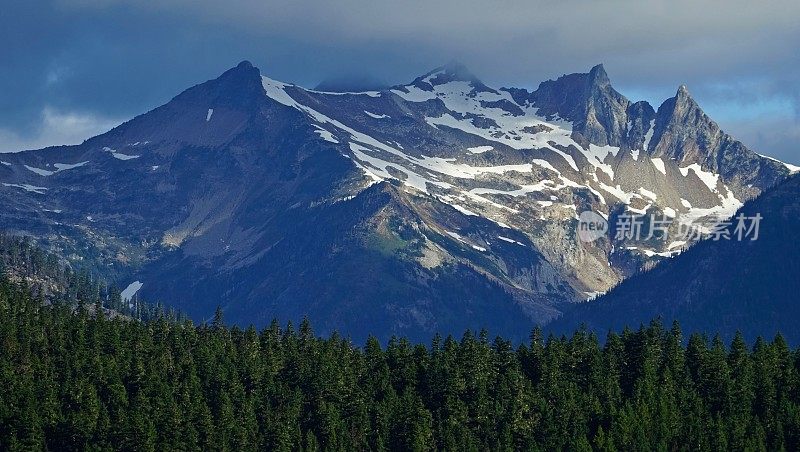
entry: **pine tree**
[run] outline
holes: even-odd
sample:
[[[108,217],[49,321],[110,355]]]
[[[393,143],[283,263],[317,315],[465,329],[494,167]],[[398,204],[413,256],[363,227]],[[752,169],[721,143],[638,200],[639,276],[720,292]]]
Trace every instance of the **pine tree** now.
[[[685,347],[679,325],[665,331],[658,320],[638,329],[608,334],[603,345],[585,328],[568,337],[543,338],[540,329],[533,332],[529,343],[517,345],[499,337],[490,342],[487,334],[466,332],[460,340],[436,336],[428,347],[395,337],[385,348],[373,337],[362,348],[335,334],[319,338],[305,319],[296,331],[290,323],[283,330],[276,321],[261,331],[225,326],[220,309],[212,322],[198,326],[142,304],[137,305],[146,321],[105,315],[98,300],[112,299],[113,288],[100,288],[90,274],[64,271],[70,285],[65,295],[45,299],[37,288],[0,279],[0,447],[4,450],[519,450],[689,450],[796,450],[800,449],[800,354],[777,335],[771,343],[757,338],[751,351],[741,333],[726,348],[719,336],[710,341],[693,334]],[[18,245],[14,259],[27,263],[33,251]],[[41,255],[29,262],[39,270],[49,265]]]

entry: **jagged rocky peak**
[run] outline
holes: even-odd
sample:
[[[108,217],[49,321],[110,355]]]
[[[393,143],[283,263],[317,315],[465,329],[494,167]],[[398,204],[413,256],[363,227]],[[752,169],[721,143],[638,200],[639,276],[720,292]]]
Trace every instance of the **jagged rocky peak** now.
[[[548,117],[557,117],[571,121],[579,119],[585,112],[585,94],[587,90],[587,74],[574,73],[562,76],[555,80],[543,81],[539,86],[530,96],[530,102],[539,109],[539,114]]]
[[[658,109],[653,139],[652,152],[653,156],[665,156],[681,162],[686,161],[702,163],[713,160],[714,154],[719,148],[724,135],[717,124],[707,116],[692,97],[685,85],[680,85],[675,96],[665,101]]]
[[[591,69],[588,78],[589,92],[586,109],[586,117],[576,123],[576,132],[582,134],[587,143],[583,143],[585,147],[589,143],[601,146],[608,145],[622,147],[626,136],[627,111],[630,101],[613,88],[604,67],[600,64]]]
[[[673,117],[683,121],[695,123],[700,122],[708,122],[712,120],[707,117],[699,105],[690,94],[685,84],[680,84],[674,97],[674,102],[668,104],[668,108],[665,113],[671,112]]]
[[[705,170],[720,174],[721,179],[737,190],[740,199],[745,199],[758,193],[751,190],[752,186],[766,187],[788,174],[789,170],[780,162],[763,158],[720,129],[719,125],[706,115],[690,94],[685,85],[680,85],[675,96],[665,101],[659,108],[656,115],[655,128],[649,151],[654,157],[664,157],[675,160],[680,166],[697,163]]]
[[[539,113],[548,117],[557,117],[573,122],[573,138],[584,147],[594,144],[600,146],[623,146],[626,134],[627,110],[630,102],[612,87],[610,79],[602,64],[594,66],[588,73],[563,75],[556,80],[543,81],[537,90],[531,94],[530,101],[539,109]]]
[[[598,64],[591,69],[588,75],[590,85],[594,87],[601,87],[610,86],[611,83],[603,64]]]
[[[789,171],[779,163],[756,155],[726,135],[712,147],[708,120],[683,88],[656,113],[646,102],[631,103],[615,90],[603,66],[543,83],[536,92],[508,89],[513,97],[479,91],[480,81],[460,64],[446,64],[406,85],[377,94],[329,95],[263,78],[251,63],[243,62],[214,79],[190,88],[168,103],[80,146],[9,155],[0,166],[0,194],[9,213],[0,219],[39,238],[61,233],[69,241],[63,250],[96,249],[91,267],[144,280],[143,296],[155,295],[178,302],[187,290],[199,297],[178,307],[201,319],[221,303],[234,322],[251,323],[253,319],[296,318],[301,310],[348,334],[360,334],[362,318],[378,319],[377,330],[391,332],[436,327],[444,332],[519,322],[523,331],[558,314],[564,304],[584,297],[577,292],[605,290],[655,255],[631,256],[609,239],[593,245],[576,243],[574,216],[586,208],[613,215],[626,209],[671,208],[678,215],[725,211],[781,179]],[[702,144],[713,162],[700,161],[702,172],[688,162],[650,161],[638,152],[577,151],[568,131],[584,146],[611,144],[638,150],[658,141],[663,153],[685,153]],[[543,125],[540,115],[570,120]],[[640,248],[663,257],[663,246]],[[651,125],[657,123],[662,131],[656,140]]]

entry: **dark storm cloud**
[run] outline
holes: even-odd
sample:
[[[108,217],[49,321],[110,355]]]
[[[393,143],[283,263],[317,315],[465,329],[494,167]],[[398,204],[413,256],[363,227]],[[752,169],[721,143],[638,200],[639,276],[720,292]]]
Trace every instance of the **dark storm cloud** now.
[[[463,62],[488,84],[535,87],[540,81],[570,72],[583,71],[603,61],[617,89],[632,98],[643,97],[656,104],[673,95],[678,85],[685,82],[700,102],[726,128],[765,154],[772,151],[757,146],[776,143],[762,137],[786,134],[786,141],[797,135],[800,75],[796,44],[800,39],[800,5],[796,1],[754,2],[738,1],[548,1],[502,0],[491,2],[472,0],[340,1],[172,0],[149,2],[118,0],[83,0],[5,5],[0,26],[0,142],[41,143],[69,133],[66,125],[60,135],[47,132],[63,117],[85,128],[94,121],[100,127],[156,106],[188,86],[214,76],[243,59],[249,59],[271,77],[312,87],[325,78],[346,78],[352,75],[395,83],[404,82],[453,58]],[[773,154],[798,162],[797,151],[784,150]],[[782,128],[768,132],[752,124],[778,125]],[[733,127],[743,124],[755,132],[738,133]]]

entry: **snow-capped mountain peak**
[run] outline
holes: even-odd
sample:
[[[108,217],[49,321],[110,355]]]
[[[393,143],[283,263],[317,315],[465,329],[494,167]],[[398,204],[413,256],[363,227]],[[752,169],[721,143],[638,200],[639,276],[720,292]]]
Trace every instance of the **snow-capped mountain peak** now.
[[[602,64],[592,68],[588,73],[565,75],[555,81],[543,82],[536,91],[526,94],[521,90],[489,88],[459,65],[450,64],[431,71],[410,84],[387,91],[346,95],[317,93],[266,80],[267,96],[305,112],[319,129],[320,138],[338,147],[373,180],[398,180],[412,188],[503,225],[521,226],[532,219],[571,221],[577,209],[593,208],[609,215],[617,204],[639,213],[654,209],[682,218],[694,220],[700,216],[724,216],[731,213],[753,194],[751,182],[758,173],[727,180],[707,164],[712,154],[680,154],[682,146],[703,147],[704,128],[710,128],[713,135],[721,133],[689,96],[684,86],[656,112],[645,102],[632,103],[614,89]],[[675,135],[695,137],[688,144],[672,142]],[[740,149],[741,158],[764,160],[745,149]],[[589,198],[582,206],[575,202],[575,194],[583,192]],[[398,121],[418,125],[396,129]],[[347,108],[334,108],[346,102]]]
[[[322,92],[271,79],[245,61],[216,78],[187,90],[165,104],[81,145],[5,155],[0,170],[0,196],[8,208],[4,221],[35,236],[62,236],[74,247],[94,246],[104,269],[140,265],[148,269],[133,279],[147,282],[142,290],[159,290],[158,275],[166,272],[208,296],[248,302],[237,307],[246,319],[257,300],[277,300],[262,312],[281,310],[336,293],[315,290],[338,283],[322,279],[305,294],[307,282],[352,266],[377,265],[375,259],[407,278],[401,287],[428,288],[428,295],[403,293],[423,303],[406,309],[392,305],[382,314],[403,324],[426,322],[434,301],[447,299],[435,281],[455,277],[478,281],[470,290],[496,286],[531,318],[542,320],[558,314],[558,303],[585,299],[582,293],[604,291],[649,262],[681,251],[672,243],[639,242],[607,236],[589,244],[577,240],[578,215],[588,209],[611,221],[622,213],[663,214],[680,222],[730,214],[742,203],[790,173],[784,164],[756,154],[719,129],[683,89],[655,110],[646,102],[632,102],[615,90],[603,66],[541,83],[536,90],[488,87],[459,64],[444,65],[402,86],[366,92]],[[234,281],[232,292],[214,294],[199,275]],[[355,287],[366,303],[373,296],[397,301],[400,295],[384,293],[370,284]],[[264,283],[236,279],[258,273]],[[275,262],[296,262],[289,273]],[[207,275],[208,268],[220,268],[218,276]],[[352,268],[349,278],[366,277]]]

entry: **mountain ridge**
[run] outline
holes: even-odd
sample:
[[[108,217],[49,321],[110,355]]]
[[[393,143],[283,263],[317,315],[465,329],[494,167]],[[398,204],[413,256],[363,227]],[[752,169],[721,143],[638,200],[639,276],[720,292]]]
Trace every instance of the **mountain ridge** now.
[[[524,327],[553,320],[566,305],[613,286],[641,268],[678,251],[666,243],[641,243],[606,237],[588,244],[577,239],[578,213],[590,209],[612,219],[621,213],[662,213],[680,221],[731,214],[740,204],[790,173],[784,164],[754,153],[724,133],[694,107],[687,109],[699,122],[675,121],[643,102],[633,103],[616,91],[601,64],[585,74],[571,74],[541,84],[537,91],[489,88],[459,64],[441,66],[405,85],[378,91],[335,93],[310,90],[270,79],[246,61],[218,77],[185,90],[169,102],[77,146],[5,155],[0,170],[0,201],[5,207],[0,226],[16,233],[32,235],[61,255],[83,259],[110,279],[141,280],[147,298],[169,300],[199,319],[219,303],[234,322],[264,321],[307,314],[321,327],[362,336],[371,323],[358,313],[373,312],[372,324],[385,331],[419,336],[513,322],[515,334],[527,335]],[[392,200],[378,209],[370,190],[377,190]],[[675,136],[693,137],[695,144],[677,148]],[[459,277],[469,281],[478,298],[458,287]],[[356,269],[383,268],[383,278]],[[473,302],[458,305],[453,294]]]
[[[582,324],[599,333],[610,330],[618,331],[626,327],[635,328],[659,316],[666,323],[678,321],[687,333],[717,331],[728,341],[738,331],[751,341],[758,337],[771,337],[779,332],[792,344],[800,343],[795,322],[800,314],[797,309],[796,296],[799,290],[800,272],[794,258],[797,248],[793,246],[800,210],[797,196],[800,191],[800,175],[795,175],[772,187],[760,196],[745,203],[734,218],[742,215],[749,220],[759,216],[758,229],[739,240],[736,229],[739,221],[733,220],[725,228],[728,239],[708,240],[699,243],[672,259],[664,261],[647,271],[630,278],[594,300],[575,307],[549,326],[552,332],[560,333]]]

